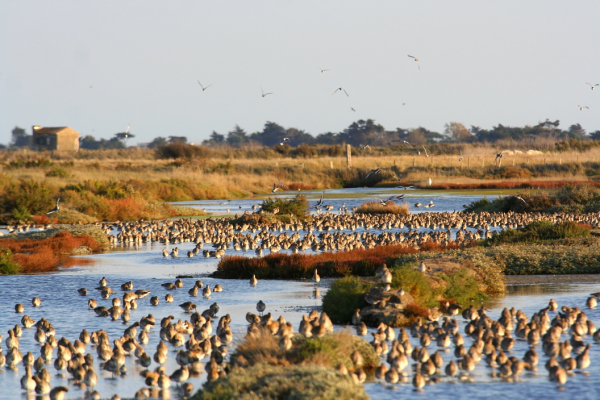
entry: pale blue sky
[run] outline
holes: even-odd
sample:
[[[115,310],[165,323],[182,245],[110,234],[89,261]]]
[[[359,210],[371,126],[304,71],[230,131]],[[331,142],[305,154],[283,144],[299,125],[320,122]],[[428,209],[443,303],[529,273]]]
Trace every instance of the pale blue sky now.
[[[0,2],[0,143],[8,143],[13,126],[69,126],[84,134],[107,138],[131,125],[131,132],[137,136],[132,142],[148,141],[157,136],[184,135],[195,143],[207,138],[213,130],[225,134],[237,124],[250,133],[261,129],[267,120],[315,134],[329,131],[338,132],[360,118],[372,118],[389,129],[423,126],[442,133],[445,122],[454,121],[489,128],[500,123],[513,126],[533,125],[548,118],[560,120],[563,128],[578,122],[589,132],[600,129],[600,87],[592,92],[586,82],[600,83],[600,1],[281,1],[80,1],[37,1],[22,0]],[[341,85],[350,95],[330,94]],[[407,54],[420,58],[421,71]],[[197,80],[212,87],[202,92]],[[261,88],[274,94],[261,98]],[[578,104],[591,107],[580,112]],[[332,70],[322,74],[319,68]]]

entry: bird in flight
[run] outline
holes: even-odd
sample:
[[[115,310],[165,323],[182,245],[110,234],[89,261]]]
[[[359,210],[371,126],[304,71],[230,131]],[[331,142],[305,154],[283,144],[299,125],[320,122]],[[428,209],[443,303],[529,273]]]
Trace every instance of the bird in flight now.
[[[581,112],[582,111],[585,109],[589,109],[589,108],[588,106],[584,106],[578,105],[579,108]]]
[[[324,73],[330,71],[329,69],[325,69],[319,68],[321,73]]]
[[[331,94],[334,95],[339,91],[343,91],[346,95],[347,96],[349,97],[349,95],[346,91],[346,90],[341,87],[339,88],[338,88]]]
[[[429,157],[429,154],[428,154],[426,149],[425,146],[422,146],[425,152],[426,157]]]
[[[403,194],[399,194],[401,195],[396,195],[392,196],[385,200],[383,199],[379,199],[380,203],[385,206],[387,203],[395,200],[399,200],[403,199],[405,195]]]
[[[419,70],[420,70],[420,66],[419,59],[411,55],[408,55],[408,57],[412,58],[416,61],[414,62],[417,62]]]
[[[458,161],[462,161],[463,157],[462,156],[462,151],[460,151],[460,155]]]
[[[48,215],[53,213],[61,211],[60,210],[59,204],[60,198],[61,197],[58,197],[56,203],[56,207],[52,210],[46,213]]]
[[[361,145],[363,144],[359,145],[359,147],[362,147],[364,149],[368,149],[370,151],[371,149],[369,145]]]
[[[413,147],[408,141],[404,140],[403,139],[403,143],[409,145],[412,149]]]
[[[280,190],[280,186],[279,188],[273,181],[273,185],[272,192],[270,193],[274,193],[278,190]]]
[[[266,93],[264,91],[261,86],[262,98],[263,96],[263,98],[270,94],[274,94],[270,92]]]
[[[290,141],[290,139],[286,137],[285,138],[284,137],[280,143],[281,146],[282,144],[282,147],[285,143]]]
[[[210,87],[211,86],[213,85],[211,84],[210,84],[207,86],[206,87],[202,85],[200,81],[198,79],[198,82],[202,89],[202,91],[204,91]]]
[[[318,201],[314,207],[310,207],[313,208],[318,208],[322,206],[323,204],[324,196],[324,192],[323,192],[321,197]]]
[[[379,174],[381,172],[381,168],[376,168],[378,169],[371,170],[365,177],[365,179],[367,179],[373,174]]]
[[[501,157],[502,159],[502,153],[504,152],[501,152],[497,154],[495,159],[494,162],[496,165],[498,161]]]
[[[352,106],[351,109],[353,112],[357,112],[356,111]]]
[[[596,89],[594,88],[600,86],[600,84],[592,84],[588,82],[585,83],[591,86],[591,90],[592,90]]]

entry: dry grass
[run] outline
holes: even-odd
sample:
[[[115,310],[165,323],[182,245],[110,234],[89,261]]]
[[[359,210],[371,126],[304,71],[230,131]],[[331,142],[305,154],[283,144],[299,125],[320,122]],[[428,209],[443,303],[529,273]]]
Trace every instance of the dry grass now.
[[[362,214],[382,214],[409,215],[409,204],[406,202],[400,205],[390,201],[382,205],[380,202],[366,202],[359,206],[355,213]]]

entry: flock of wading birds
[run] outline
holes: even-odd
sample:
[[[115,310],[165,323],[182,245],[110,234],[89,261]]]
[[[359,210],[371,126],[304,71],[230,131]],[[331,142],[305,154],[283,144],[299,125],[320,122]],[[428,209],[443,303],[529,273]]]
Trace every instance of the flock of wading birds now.
[[[206,371],[209,382],[226,375],[232,366],[247,367],[248,361],[241,355],[232,356],[227,366],[228,344],[233,341],[230,314],[219,317],[215,333],[212,320],[217,318],[219,307],[215,302],[200,314],[195,303],[186,302],[179,305],[191,318],[175,322],[173,315],[161,319],[159,330],[154,315],[149,314],[130,325],[111,343],[105,330],[87,332],[84,328],[73,342],[64,337],[58,340],[52,323],[43,318],[36,322],[26,315],[21,318],[22,326],[18,325],[8,331],[6,357],[0,350],[0,365],[16,370],[22,362],[25,372],[20,381],[22,389],[55,400],[63,399],[70,388],[63,386],[51,387],[52,376],[46,368],[51,362],[58,373],[65,371],[71,376],[69,383],[86,390],[88,399],[98,399],[102,397],[94,388],[102,377],[127,375],[127,357],[135,357],[137,363],[145,369],[141,373],[147,386],[135,392],[135,400],[156,397],[170,398],[170,386],[176,383],[181,397],[187,397],[193,393],[193,385],[187,380]],[[542,360],[539,351],[547,358],[544,364],[550,380],[562,386],[574,372],[584,372],[591,365],[589,336],[600,343],[600,332],[582,309],[560,306],[552,298],[546,307],[529,317],[520,310],[504,308],[498,321],[488,317],[485,308],[476,309],[473,305],[463,311],[462,316],[466,323],[461,334],[456,318],[462,307],[452,306],[443,308],[445,314],[418,320],[408,329],[395,329],[382,323],[372,335],[371,343],[377,355],[385,359],[373,372],[377,380],[391,384],[408,383],[410,374],[406,370],[412,357],[412,383],[416,389],[454,377],[467,381],[473,380],[472,370],[483,360],[491,370],[491,377],[517,382],[525,370],[535,371]],[[270,313],[263,314],[267,305],[260,300],[255,307],[260,314],[247,313],[247,335],[260,338],[264,335],[275,335],[283,352],[294,348],[293,334],[322,337],[333,332],[334,326],[326,313],[314,310],[308,315],[303,315],[297,334],[292,324],[281,316],[275,321]],[[150,290],[134,289],[132,280],[120,285],[124,296],[112,298],[110,308],[99,306],[93,298],[88,299],[88,306],[98,316],[129,324],[138,301],[150,295]],[[341,362],[338,371],[348,375],[357,384],[365,383],[364,357],[357,349],[350,356],[353,365],[350,369]],[[19,348],[19,337],[30,328],[35,328],[34,340],[40,345],[40,356],[36,358],[30,350],[24,356]],[[169,355],[169,344],[176,352],[175,358],[179,368],[168,375],[164,365]],[[206,298],[211,295],[211,289],[198,279],[187,292],[196,297],[200,288]],[[161,339],[152,358],[146,351],[150,336],[157,329]],[[102,298],[108,300],[113,292],[104,276],[96,289]],[[368,331],[358,312],[351,318],[358,335],[365,336]],[[517,341],[526,341],[529,347],[520,359],[514,348]],[[183,280],[161,284],[166,291],[184,288]],[[383,265],[376,274],[385,284],[392,273]],[[594,293],[586,300],[586,308],[596,308],[600,293]],[[102,372],[97,373],[91,349],[95,349]],[[445,363],[444,355],[452,352],[456,359]],[[150,298],[150,305],[159,306],[158,295]],[[33,307],[41,307],[41,299],[36,297],[32,301]],[[15,313],[24,313],[24,305],[16,304]],[[88,296],[88,289],[82,287],[77,292],[82,296]],[[173,302],[173,294],[166,293],[165,302]],[[320,278],[316,270],[312,280],[318,285]],[[249,283],[255,287],[258,283],[254,275]],[[217,284],[212,291],[223,291]],[[411,337],[420,344],[412,346]],[[433,345],[439,348],[431,354]]]

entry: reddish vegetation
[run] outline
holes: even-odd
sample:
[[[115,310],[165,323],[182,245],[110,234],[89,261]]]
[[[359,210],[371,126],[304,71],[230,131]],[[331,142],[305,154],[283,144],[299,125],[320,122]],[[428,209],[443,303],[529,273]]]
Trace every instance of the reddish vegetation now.
[[[420,251],[443,251],[461,247],[453,243],[447,246],[432,242],[427,242],[422,245],[420,250],[404,245],[395,245],[377,246],[371,249],[357,249],[349,251],[331,252],[326,252],[315,254],[284,254],[277,253],[258,258],[251,258],[240,256],[226,256],[220,261],[217,271],[213,274],[214,278],[245,279],[251,278],[253,274],[260,279],[292,279],[311,278],[316,267],[322,277],[341,277],[349,275],[368,276],[373,275],[377,267],[402,255],[416,253]]]
[[[0,240],[0,247],[10,249],[14,256],[14,259],[21,267],[20,273],[29,273],[50,271],[56,269],[60,263],[66,261],[74,249],[80,246],[88,246],[94,251],[101,251],[102,247],[89,235],[84,235],[74,236],[68,232],[60,232],[52,237],[44,239],[4,239]]]
[[[406,305],[404,312],[405,316],[409,319],[410,323],[415,322],[419,318],[425,318],[428,316],[429,312],[428,308],[425,307],[416,303]]]
[[[500,182],[478,183],[451,183],[435,184],[426,188],[436,190],[461,189],[529,189],[533,188],[548,189],[562,188],[571,185],[578,184],[576,185],[587,184],[595,186],[600,186],[600,181],[535,181],[517,182],[504,181]]]

